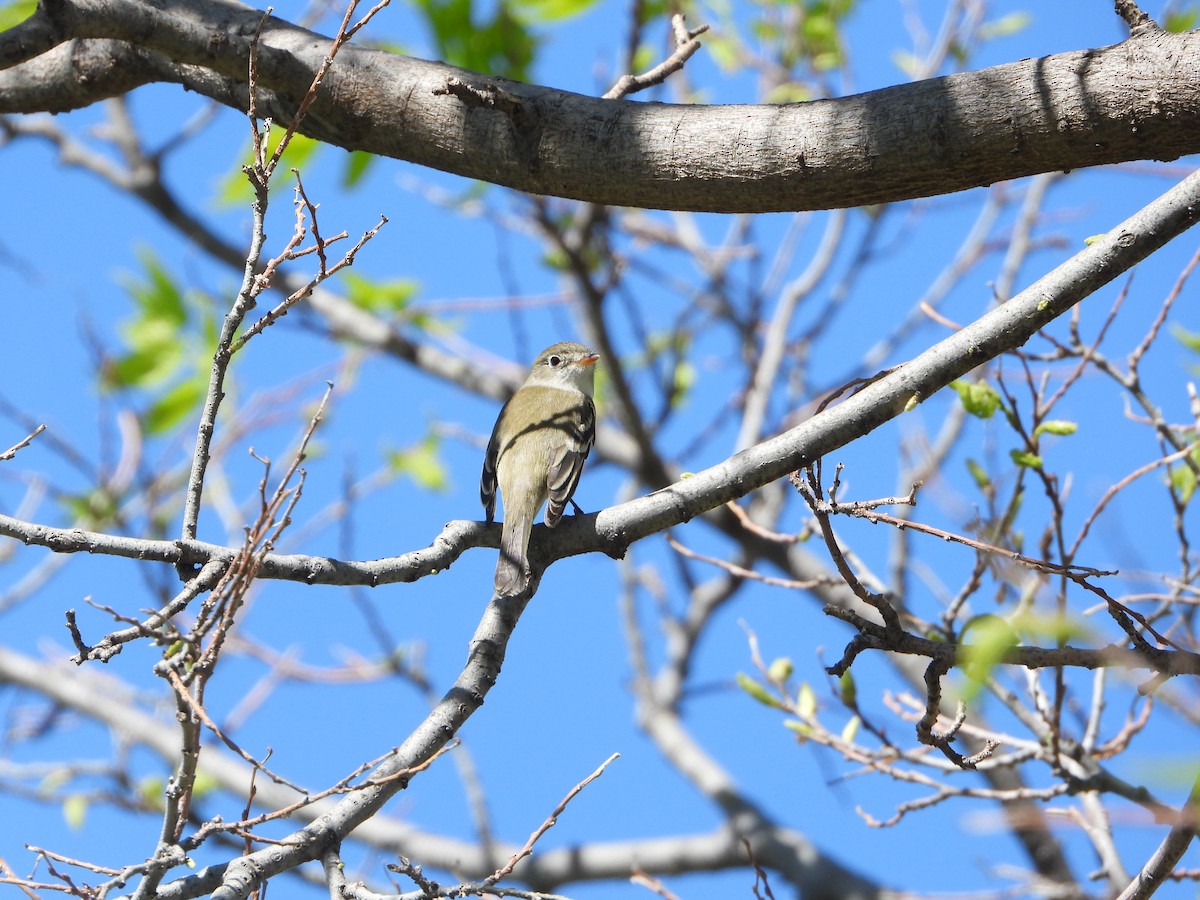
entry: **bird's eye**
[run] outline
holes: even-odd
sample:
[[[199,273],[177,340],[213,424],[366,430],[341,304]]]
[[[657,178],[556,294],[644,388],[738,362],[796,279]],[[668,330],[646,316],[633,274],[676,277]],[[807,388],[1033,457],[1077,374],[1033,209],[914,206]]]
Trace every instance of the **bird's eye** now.
[[[548,358],[548,364],[552,367],[558,367],[562,361],[560,357],[556,355],[553,355]]]

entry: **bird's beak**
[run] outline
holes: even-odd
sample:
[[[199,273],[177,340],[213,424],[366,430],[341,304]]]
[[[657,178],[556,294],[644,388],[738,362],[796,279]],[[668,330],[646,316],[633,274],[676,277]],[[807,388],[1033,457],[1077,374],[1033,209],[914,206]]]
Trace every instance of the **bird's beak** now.
[[[592,353],[594,354],[583,358],[578,361],[578,364],[582,366],[590,366],[595,364],[600,358],[599,354]]]

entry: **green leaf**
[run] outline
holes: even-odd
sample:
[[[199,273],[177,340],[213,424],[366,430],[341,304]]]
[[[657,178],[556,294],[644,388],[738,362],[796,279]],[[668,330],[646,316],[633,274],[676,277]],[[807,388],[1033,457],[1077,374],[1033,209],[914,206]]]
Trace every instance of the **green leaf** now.
[[[344,188],[355,188],[361,181],[376,158],[374,154],[363,151],[353,151],[348,154],[347,161],[342,173],[341,183]]]
[[[516,12],[524,21],[534,23],[550,23],[560,21],[580,15],[595,5],[596,0],[513,0],[513,5]]]
[[[238,166],[233,168],[222,178],[218,181],[216,195],[212,201],[217,208],[226,208],[246,203],[254,194],[245,172]],[[249,149],[245,149],[239,153],[238,159],[249,159],[250,153]]]
[[[1018,11],[984,23],[978,28],[978,34],[981,39],[986,40],[1012,36],[1026,29],[1032,23],[1032,17],[1028,12]]]
[[[1038,614],[1027,612],[1013,619],[1011,623],[1023,634],[1028,635],[1038,640],[1065,644],[1077,639],[1089,639],[1090,633],[1083,619],[1067,616]]]
[[[1173,325],[1171,330],[1174,337],[1185,347],[1194,352],[1200,353],[1200,332],[1192,332],[1178,325]]]
[[[856,683],[852,675],[852,671],[848,669],[838,678],[838,685],[842,700],[845,705],[852,708],[856,705],[857,693]]]
[[[765,43],[773,42],[778,39],[780,32],[779,25],[775,22],[764,19],[755,19],[749,25],[750,34],[760,42]]]
[[[30,17],[35,11],[37,4],[37,0],[14,0],[0,7],[0,31],[4,31],[17,25]]]
[[[891,59],[894,65],[907,77],[912,78],[916,76],[920,69],[920,60],[913,54],[905,51],[895,50],[891,54]]]
[[[1043,466],[1043,461],[1039,455],[1025,451],[1015,449],[1010,451],[1010,456],[1017,465],[1026,468],[1031,468],[1041,470]]]
[[[140,255],[143,270],[138,276],[127,278],[125,284],[135,307],[134,314],[120,325],[119,331],[128,352],[106,361],[101,374],[101,386],[107,390],[151,389],[174,379],[191,355],[197,368],[208,368],[210,348],[215,342],[215,332],[209,337],[195,334],[197,321],[212,328],[212,300],[200,292],[183,290],[152,253],[143,251]]]
[[[996,665],[1000,663],[1008,652],[1020,643],[1017,633],[1009,623],[995,615],[985,614],[971,619],[963,629],[960,640],[960,656],[963,672],[976,684],[967,686],[966,693],[973,695],[981,683],[988,679]]]
[[[178,341],[170,341],[133,350],[106,367],[104,371],[104,383],[107,388],[146,388],[165,381],[175,372],[183,357],[183,349]]]
[[[170,431],[199,409],[207,390],[208,380],[204,373],[198,371],[195,375],[179,383],[167,391],[153,403],[145,415],[144,426],[147,432],[155,435]]]
[[[784,727],[788,728],[797,734],[800,738],[802,743],[810,737],[813,731],[812,726],[804,722],[790,719],[786,719],[783,723]]]
[[[683,404],[688,397],[697,379],[696,367],[685,358],[678,360],[673,369],[673,384],[672,407],[677,408]]]
[[[767,688],[755,679],[739,671],[736,676],[736,681],[739,687],[751,697],[764,705],[774,708],[781,708],[780,702],[769,692]]]
[[[843,53],[839,49],[830,51],[814,54],[812,58],[812,66],[815,70],[824,72],[833,70],[839,67],[843,63],[844,59]]]
[[[979,489],[986,490],[990,488],[992,483],[985,469],[975,459],[967,458],[966,465],[971,476]]]
[[[53,769],[44,776],[39,783],[38,790],[41,793],[50,794],[66,784],[71,780],[72,775],[70,769],[66,767]]]
[[[782,683],[786,682],[793,674],[794,668],[792,660],[786,657],[781,657],[774,660],[768,668],[767,673],[768,678],[773,682]]]
[[[671,367],[668,374],[672,381],[671,403],[675,409],[685,403],[697,378],[695,366],[690,361],[686,352],[692,337],[686,332],[654,332],[646,339],[643,352],[635,353],[626,358],[624,364],[628,371],[648,369],[659,363]],[[606,368],[601,365],[597,371],[596,396],[598,404],[608,391],[608,377]]]
[[[777,105],[806,102],[812,98],[812,91],[807,85],[794,81],[788,81],[776,86],[764,96],[761,103]]]
[[[676,11],[678,7],[674,0],[669,1],[665,0],[645,0],[634,5],[630,11],[637,13],[639,24],[657,23],[661,20],[665,20],[670,13]]]
[[[65,821],[70,828],[75,831],[81,830],[84,826],[89,802],[88,798],[81,794],[74,794],[69,796],[64,800],[62,808]]]
[[[1186,463],[1181,463],[1171,467],[1170,473],[1170,482],[1174,490],[1179,497],[1180,502],[1186,505],[1194,494],[1197,487],[1197,477],[1193,468]],[[1200,467],[1200,448],[1195,448],[1190,455],[1192,462]]]
[[[419,289],[419,283],[410,279],[394,279],[383,281],[373,281],[354,272],[344,272],[341,276],[348,300],[356,306],[368,311],[379,313],[401,313],[407,308]]]
[[[814,11],[805,16],[801,28],[804,38],[813,45],[828,45],[836,41],[838,37],[838,25],[834,17],[826,13]]]
[[[511,2],[500,2],[494,5],[494,15],[489,19],[476,16],[471,0],[415,0],[417,12],[423,14],[432,34],[439,59],[455,66],[519,81],[528,81],[534,54],[540,42],[516,13]]]
[[[541,259],[541,264],[554,271],[565,272],[569,269],[569,262],[565,253],[557,249],[552,249],[542,254]]]
[[[1035,430],[1034,436],[1037,437],[1043,434],[1051,434],[1064,436],[1074,434],[1078,427],[1077,423],[1066,420],[1046,420],[1039,424]]]
[[[193,785],[193,796],[198,799],[215,792],[220,789],[221,783],[215,776],[203,769],[199,769],[196,774]]]
[[[1181,33],[1193,30],[1196,26],[1200,12],[1195,5],[1189,9],[1179,10],[1173,9],[1166,14],[1163,24],[1165,30],[1172,33]]]
[[[724,74],[728,74],[740,70],[742,66],[742,56],[737,42],[721,35],[706,35],[705,48],[712,59]]]
[[[242,167],[243,163],[239,163],[219,182],[215,203],[219,209],[251,202],[254,196],[254,191]],[[302,169],[305,164],[311,161],[322,145],[319,141],[297,132],[293,136],[281,157],[277,171],[288,172],[292,168]],[[285,128],[275,125],[268,135],[269,145],[268,156],[285,133]],[[253,157],[252,145],[248,142],[239,153],[238,159],[248,163]]]
[[[432,433],[411,447],[388,453],[388,462],[397,474],[409,477],[420,487],[439,492],[446,490],[449,483],[447,469],[439,457],[439,439]]]
[[[970,383],[955,379],[950,385],[957,393],[965,409],[969,414],[981,419],[989,419],[1001,406],[1001,399],[999,394],[995,389],[983,382]]]
[[[645,72],[655,64],[657,57],[656,48],[646,43],[641,43],[638,47],[634,54],[631,69],[634,72]]]
[[[111,521],[118,509],[117,500],[110,491],[103,487],[96,487],[82,494],[62,496],[61,502],[75,521],[92,525]]]
[[[165,789],[165,784],[162,778],[157,776],[147,776],[136,784],[136,795],[146,809],[155,810],[161,810],[165,808],[163,793]]]
[[[800,686],[797,697],[795,712],[800,719],[810,721],[814,719],[817,707],[816,697],[810,685],[806,682]]]
[[[853,742],[859,730],[861,723],[860,717],[854,714],[847,722],[840,734],[840,739],[845,743],[849,744]]]
[[[187,312],[184,300],[184,293],[169,272],[151,251],[143,250],[137,253],[147,276],[146,282],[130,285],[130,292],[141,306],[146,317],[156,320],[162,320],[174,326],[183,325],[187,319]]]

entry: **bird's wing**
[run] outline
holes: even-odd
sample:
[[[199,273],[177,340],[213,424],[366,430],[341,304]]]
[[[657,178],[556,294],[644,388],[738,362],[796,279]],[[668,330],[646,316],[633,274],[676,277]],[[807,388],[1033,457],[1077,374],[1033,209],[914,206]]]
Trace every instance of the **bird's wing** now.
[[[485,511],[486,520],[489,524],[493,522],[495,513],[497,488],[497,467],[500,448],[500,435],[501,423],[508,408],[506,403],[496,421],[485,453],[480,480],[480,498]]]
[[[550,527],[557,525],[568,502],[576,490],[584,463],[594,443],[596,422],[594,405],[591,399],[581,394],[581,402],[567,410],[554,425],[561,431],[563,440],[553,450],[550,457],[547,475],[548,500],[545,518],[546,525]]]

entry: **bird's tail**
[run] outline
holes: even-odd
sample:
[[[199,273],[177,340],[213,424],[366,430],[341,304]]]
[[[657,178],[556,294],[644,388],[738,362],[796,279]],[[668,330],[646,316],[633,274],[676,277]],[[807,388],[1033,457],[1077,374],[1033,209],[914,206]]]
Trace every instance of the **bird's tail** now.
[[[503,596],[516,594],[525,588],[528,582],[527,548],[536,510],[531,513],[520,510],[510,511],[506,508],[501,540],[500,551],[494,578],[494,587],[497,595]]]

